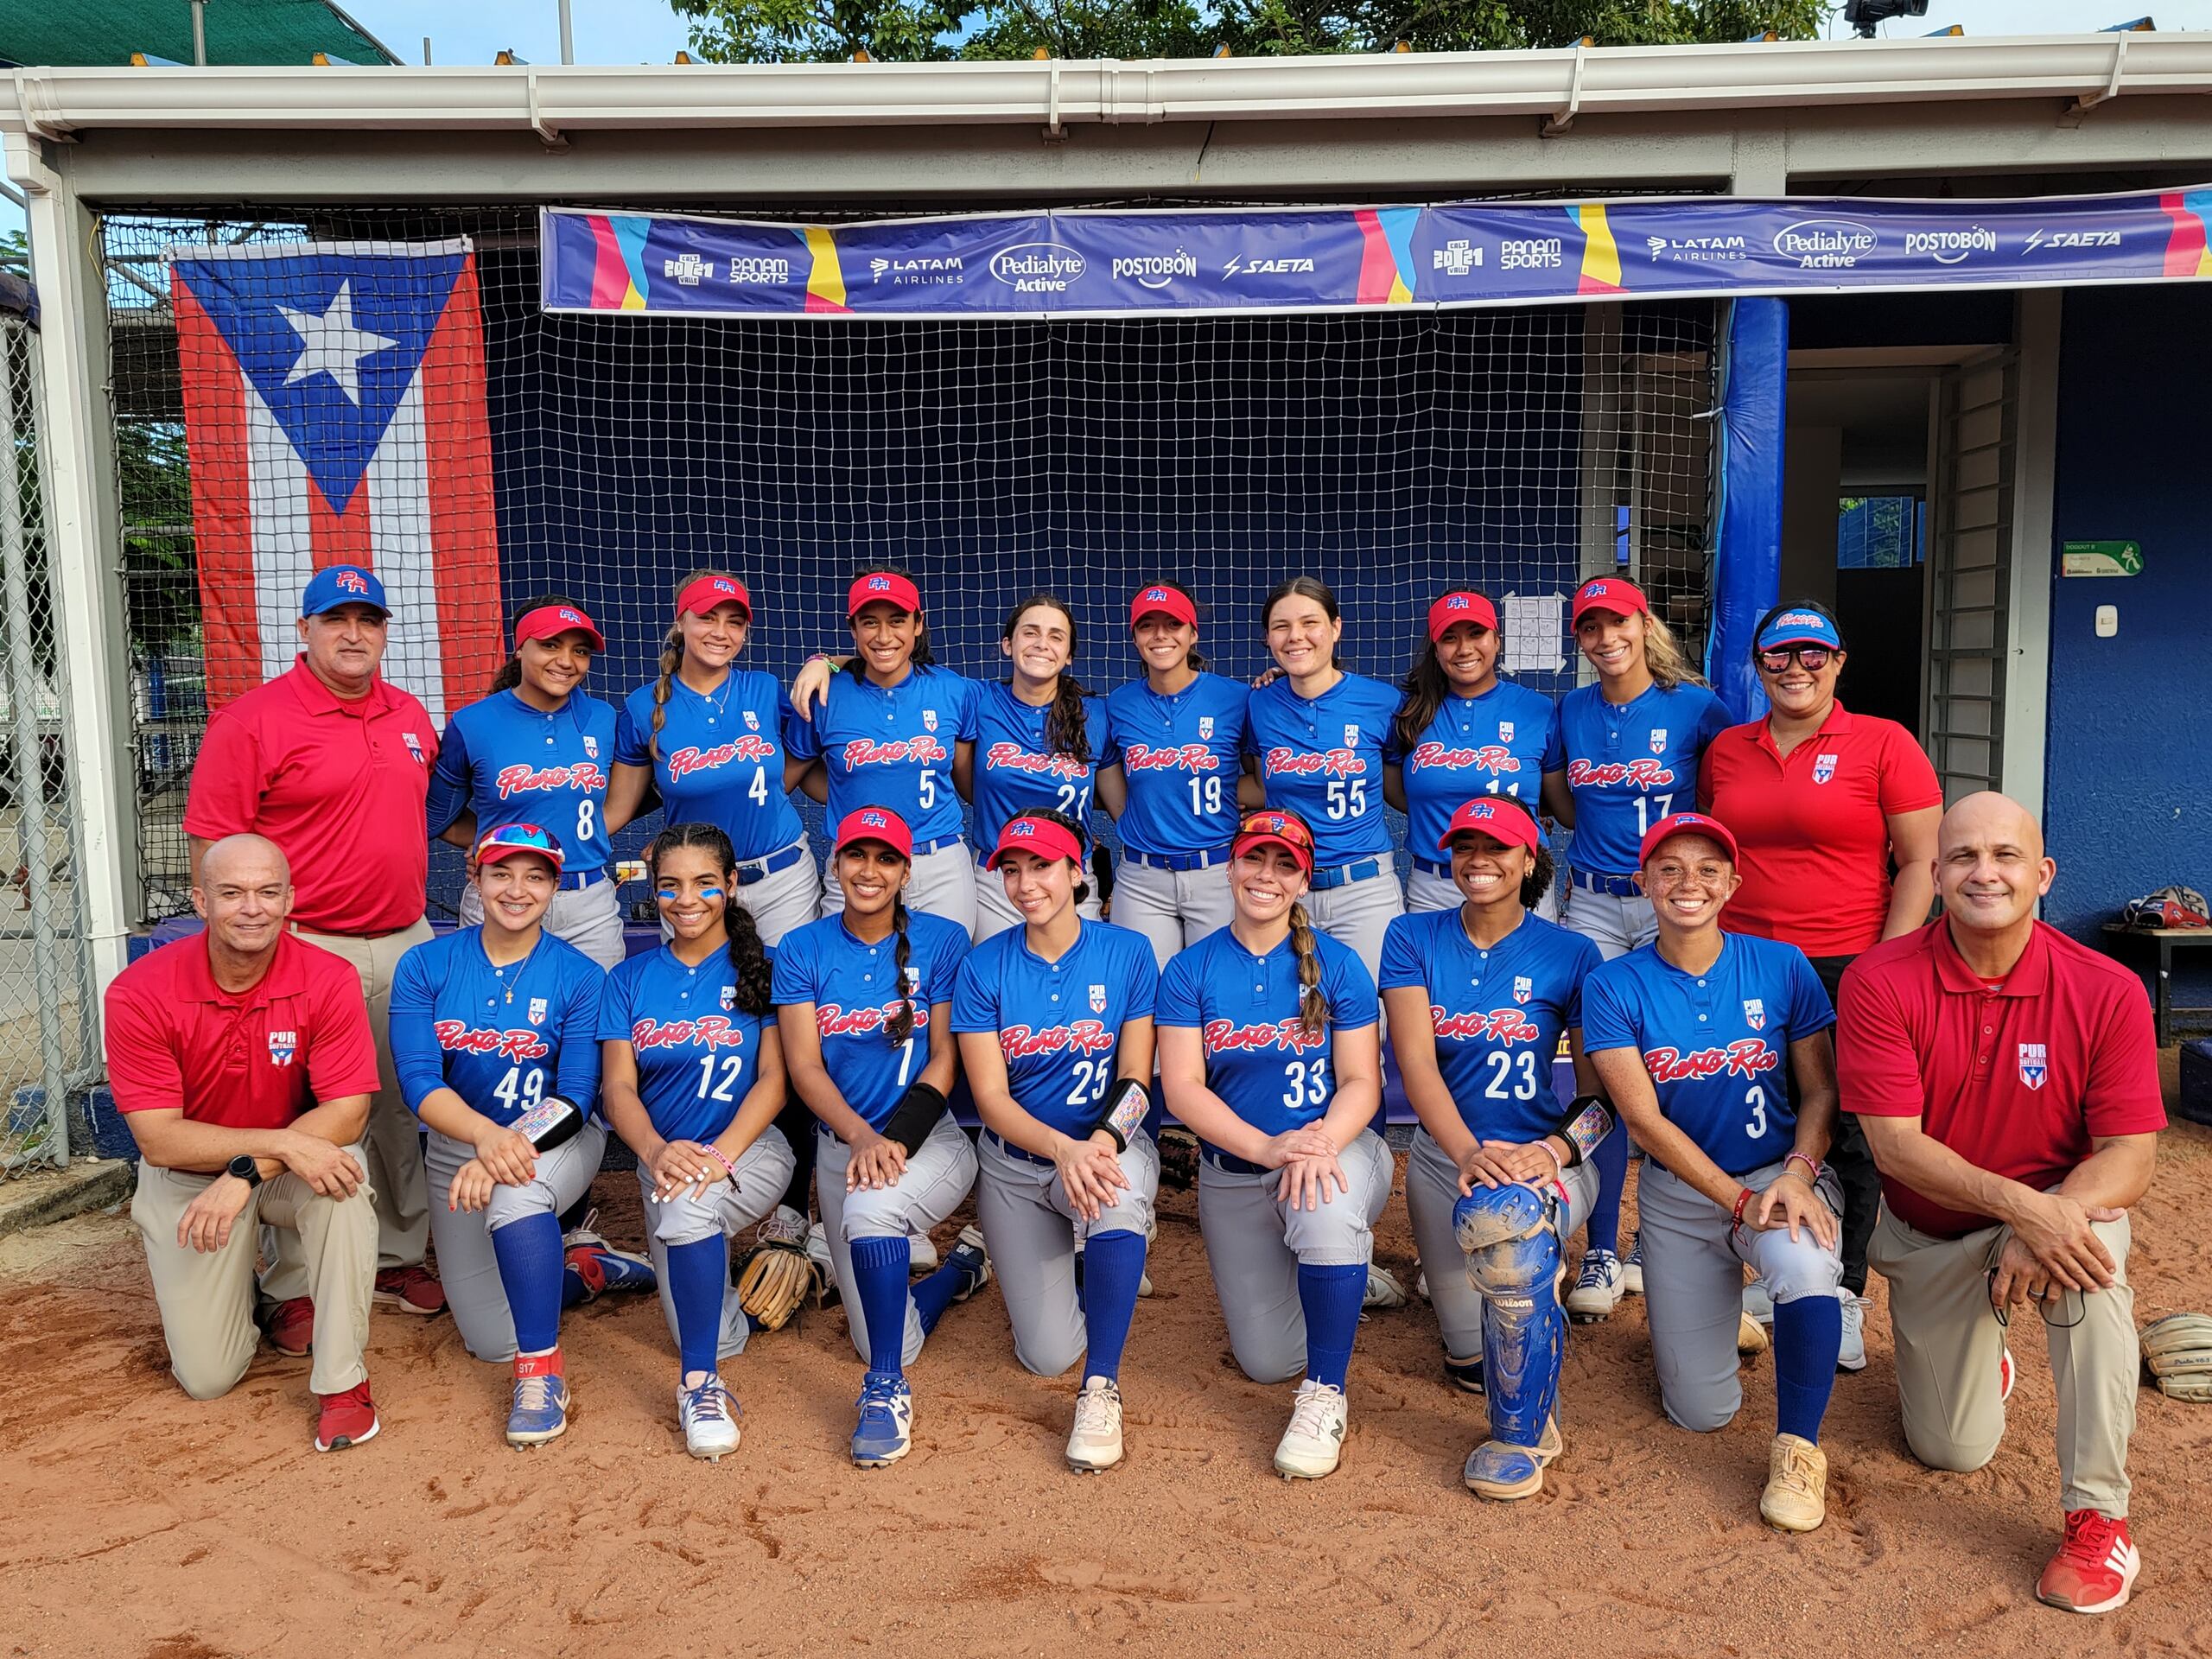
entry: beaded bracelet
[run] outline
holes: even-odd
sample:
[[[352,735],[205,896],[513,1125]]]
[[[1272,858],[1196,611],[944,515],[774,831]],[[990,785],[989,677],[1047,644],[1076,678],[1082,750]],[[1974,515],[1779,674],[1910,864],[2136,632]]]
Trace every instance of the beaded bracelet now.
[[[727,1177],[734,1188],[739,1185],[734,1165],[728,1158],[713,1142],[707,1142],[704,1148],[710,1156],[723,1167]]]

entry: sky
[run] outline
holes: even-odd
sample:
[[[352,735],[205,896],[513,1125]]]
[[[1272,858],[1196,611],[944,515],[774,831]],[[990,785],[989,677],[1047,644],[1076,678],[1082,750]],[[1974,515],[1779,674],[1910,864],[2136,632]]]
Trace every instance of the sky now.
[[[560,62],[556,0],[469,0],[458,7],[449,0],[340,0],[346,10],[403,60],[420,63],[424,35],[431,38],[433,60],[440,64],[488,63],[503,47],[537,64]],[[2090,31],[2149,13],[2163,30],[2212,29],[2212,0],[1931,0],[1926,19],[1901,19],[1883,26],[1885,37],[1916,36],[1956,22],[1971,36]],[[687,24],[658,0],[571,0],[578,62],[667,62],[687,43]],[[1830,24],[1833,33],[1847,34],[1840,22]]]

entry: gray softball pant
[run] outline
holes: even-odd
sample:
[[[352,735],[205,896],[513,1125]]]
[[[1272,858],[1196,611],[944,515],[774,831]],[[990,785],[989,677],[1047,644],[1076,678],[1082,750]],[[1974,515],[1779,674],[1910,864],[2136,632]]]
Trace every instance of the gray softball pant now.
[[[777,1126],[771,1124],[734,1160],[735,1183],[720,1179],[698,1198],[689,1197],[690,1188],[664,1202],[655,1198],[653,1177],[642,1162],[638,1168],[648,1249],[657,1277],[659,1298],[671,1338],[681,1344],[676,1306],[667,1270],[667,1253],[671,1248],[720,1235],[729,1239],[758,1224],[776,1206],[790,1182],[797,1161],[788,1141]],[[717,1346],[717,1358],[729,1358],[744,1351],[752,1329],[734,1285],[725,1289]]]
[[[517,1354],[516,1334],[491,1235],[499,1228],[531,1214],[558,1215],[586,1195],[599,1168],[607,1137],[606,1126],[594,1118],[571,1140],[537,1156],[535,1179],[521,1185],[496,1185],[485,1211],[456,1212],[448,1205],[452,1179],[475,1154],[474,1147],[431,1129],[425,1139],[424,1161],[429,1199],[429,1228],[448,1307],[469,1353],[483,1362],[506,1362]]]
[[[1141,933],[1151,942],[1159,967],[1163,970],[1173,956],[1229,924],[1234,912],[1225,861],[1188,871],[1171,871],[1140,864],[1126,855],[1116,866],[1112,920]]]
[[[1117,1158],[1128,1183],[1095,1221],[1084,1219],[1070,1204],[1054,1164],[1036,1161],[987,1131],[980,1138],[976,1211],[1012,1326],[1016,1357],[1032,1373],[1051,1376],[1065,1372],[1086,1351],[1087,1329],[1075,1281],[1076,1243],[1109,1232],[1127,1231],[1143,1238],[1152,1225],[1159,1179],[1159,1154],[1152,1138],[1140,1130]]]
[[[1364,1130],[1338,1156],[1349,1187],[1314,1210],[1295,1209],[1274,1195],[1281,1172],[1242,1173],[1224,1167],[1211,1151],[1201,1155],[1198,1209],[1211,1274],[1239,1368],[1255,1381],[1274,1383],[1305,1375],[1307,1333],[1296,1279],[1300,1264],[1366,1266],[1372,1261],[1372,1229],[1390,1196],[1394,1170],[1393,1156],[1381,1135]]]
[[[854,1348],[864,1363],[871,1354],[860,1297],[852,1294],[851,1242],[863,1237],[907,1237],[930,1232],[957,1208],[976,1183],[978,1166],[976,1150],[951,1116],[945,1115],[908,1161],[897,1185],[846,1192],[845,1179],[851,1150],[826,1128],[818,1127],[816,1171],[817,1198],[838,1284],[848,1290],[842,1299]],[[906,1302],[901,1363],[909,1365],[919,1356],[925,1335],[910,1295]]]

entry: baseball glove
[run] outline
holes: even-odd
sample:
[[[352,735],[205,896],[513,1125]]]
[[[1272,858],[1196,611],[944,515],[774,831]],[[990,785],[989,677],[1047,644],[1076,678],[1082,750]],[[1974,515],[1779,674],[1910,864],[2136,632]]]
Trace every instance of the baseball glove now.
[[[2200,1403],[2212,1403],[2212,1314],[2185,1313],[2164,1317],[2143,1328],[2139,1335],[2145,1364],[2162,1392],[2175,1399]]]
[[[821,1287],[815,1266],[803,1244],[775,1239],[759,1243],[748,1255],[737,1282],[741,1307],[764,1329],[779,1330]]]
[[[1156,1139],[1160,1161],[1160,1183],[1179,1190],[1188,1190],[1195,1185],[1198,1178],[1200,1150],[1198,1138],[1186,1128],[1172,1125],[1162,1128]]]

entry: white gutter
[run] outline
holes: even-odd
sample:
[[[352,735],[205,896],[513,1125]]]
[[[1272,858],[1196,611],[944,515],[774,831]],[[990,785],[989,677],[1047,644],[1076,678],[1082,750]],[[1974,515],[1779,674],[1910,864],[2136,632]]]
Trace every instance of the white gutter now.
[[[2212,33],[1803,42],[1525,52],[1190,60],[759,66],[63,68],[18,70],[0,84],[0,130],[56,136],[111,127],[241,131],[284,130],[617,130],[1019,123],[1048,124],[1520,115],[1559,119],[1633,113],[2049,99],[2092,105],[2126,95],[2212,93]]]

